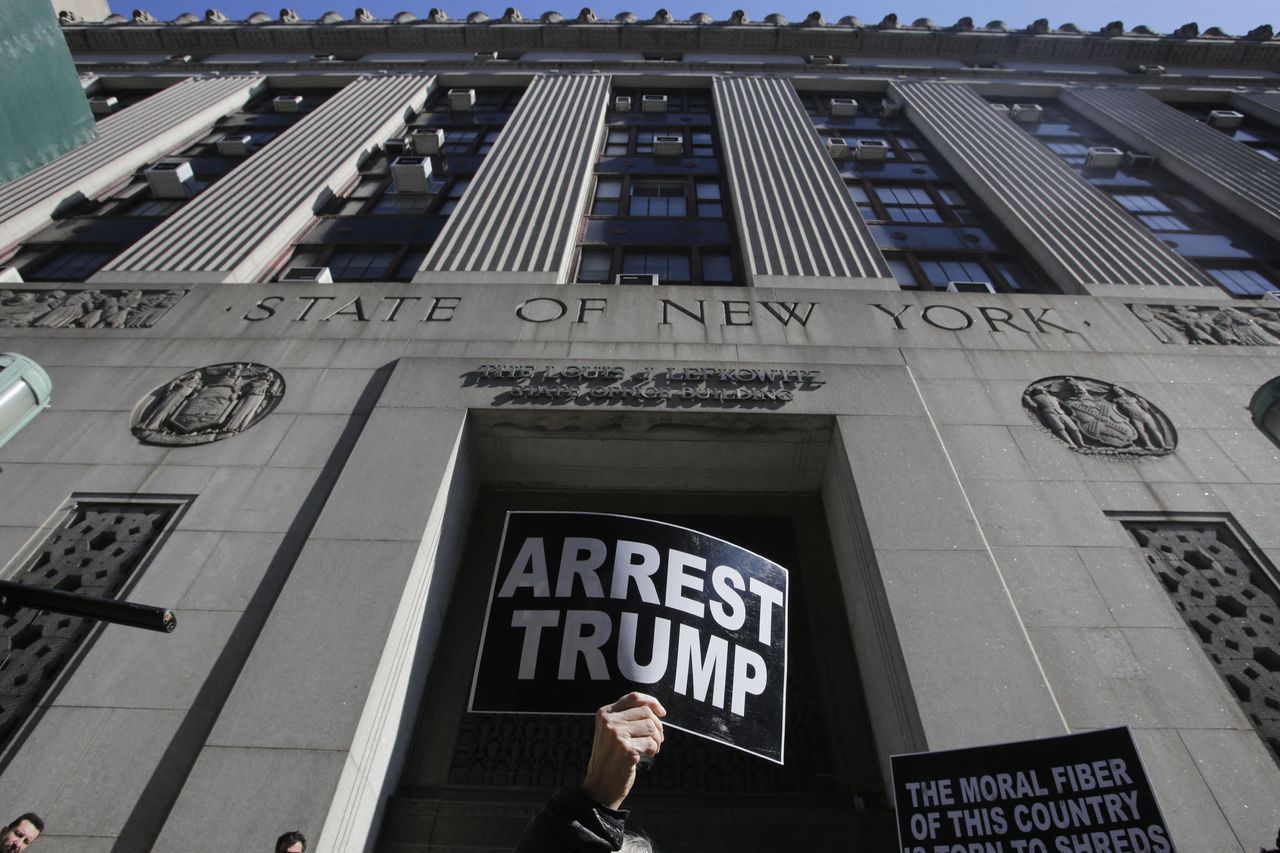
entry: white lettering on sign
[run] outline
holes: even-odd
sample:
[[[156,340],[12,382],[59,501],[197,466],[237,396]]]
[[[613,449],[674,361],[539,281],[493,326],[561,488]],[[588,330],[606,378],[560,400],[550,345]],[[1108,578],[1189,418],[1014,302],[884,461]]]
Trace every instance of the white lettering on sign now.
[[[614,672],[638,684],[658,683],[674,668],[675,691],[744,717],[749,697],[765,693],[769,671],[762,653],[712,633],[711,624],[728,631],[740,631],[754,615],[754,641],[767,650],[775,641],[775,612],[785,608],[785,592],[730,565],[717,564],[709,573],[706,558],[671,547],[664,553],[644,542],[565,536],[559,543],[532,536],[525,538],[508,565],[502,568],[497,597],[542,602],[539,609],[516,609],[510,627],[522,631],[518,680],[527,681],[548,677],[539,667],[545,639],[560,646],[555,654],[556,680],[571,681],[584,677],[594,681],[609,680]],[[609,565],[608,599],[664,608],[693,617],[673,631],[673,619],[627,610],[615,615],[597,609],[555,609],[549,599],[605,599],[605,584],[598,573]],[[560,556],[552,578],[548,549]],[[605,652],[610,640],[616,640],[613,661]],[[700,630],[697,622],[707,623],[707,630]]]

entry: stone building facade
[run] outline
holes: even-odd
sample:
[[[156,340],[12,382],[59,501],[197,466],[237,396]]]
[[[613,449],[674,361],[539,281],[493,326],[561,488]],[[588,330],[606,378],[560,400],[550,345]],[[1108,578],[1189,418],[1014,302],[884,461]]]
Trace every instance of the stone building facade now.
[[[894,849],[889,755],[1130,726],[1179,851],[1251,853],[1275,837],[1280,791],[1280,448],[1280,42],[1270,33],[1070,27],[769,19],[486,15],[300,20],[290,12],[235,21],[208,15],[62,24],[98,122],[95,140],[0,188],[0,349],[34,358],[53,378],[53,405],[0,450],[0,548],[13,580],[173,607],[180,626],[167,636],[19,610],[3,618],[8,655],[0,669],[0,804],[46,816],[45,852],[267,849],[279,832],[301,827],[318,851],[506,851],[549,790],[581,772],[587,721],[467,714],[466,702],[503,513],[521,509],[602,510],[674,521],[739,543],[791,567],[796,589],[786,766],[775,768],[714,745],[674,735],[631,803],[662,850]]]

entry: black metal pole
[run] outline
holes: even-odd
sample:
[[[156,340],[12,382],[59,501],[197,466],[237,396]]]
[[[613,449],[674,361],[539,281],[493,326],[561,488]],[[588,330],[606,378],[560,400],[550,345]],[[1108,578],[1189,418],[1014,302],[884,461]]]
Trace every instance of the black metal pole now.
[[[165,608],[82,595],[30,586],[9,581],[0,581],[0,606],[21,607],[46,610],[170,634],[176,627],[176,617],[172,611]]]

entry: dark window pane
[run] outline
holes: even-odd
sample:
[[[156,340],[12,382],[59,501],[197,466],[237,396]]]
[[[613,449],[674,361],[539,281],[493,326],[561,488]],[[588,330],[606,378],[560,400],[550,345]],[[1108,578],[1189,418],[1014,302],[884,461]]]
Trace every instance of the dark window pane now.
[[[426,248],[410,250],[397,266],[394,278],[399,281],[410,281],[422,265],[428,252]]]
[[[915,287],[917,284],[915,277],[906,261],[900,258],[886,258],[894,278],[904,287]]]
[[[328,265],[335,281],[372,281],[385,280],[395,254],[394,250],[349,250],[341,249],[334,252],[329,261]]]
[[[34,271],[24,271],[24,277],[30,280],[53,280],[82,281],[94,273],[115,255],[115,251],[104,251],[62,250]]]
[[[585,250],[581,254],[580,266],[577,280],[581,282],[608,282],[611,263],[611,253],[607,251]]]
[[[728,253],[717,253],[703,252],[701,256],[702,266],[702,278],[705,283],[721,283],[733,281],[732,267]]]
[[[1215,268],[1206,271],[1229,291],[1238,295],[1258,296],[1270,290],[1275,290],[1277,285],[1255,270],[1245,269]]]
[[[690,264],[689,255],[682,253],[665,253],[629,252],[623,255],[623,272],[631,274],[658,274],[661,281],[685,282],[690,280]]]

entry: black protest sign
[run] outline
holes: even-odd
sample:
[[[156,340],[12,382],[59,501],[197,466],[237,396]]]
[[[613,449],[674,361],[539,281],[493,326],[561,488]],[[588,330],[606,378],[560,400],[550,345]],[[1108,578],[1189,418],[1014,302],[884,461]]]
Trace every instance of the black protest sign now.
[[[513,512],[507,514],[472,690],[470,710],[480,712],[540,713],[590,713],[633,689],[658,696],[669,713],[664,724],[783,763],[789,590],[787,570],[769,560],[717,538],[671,524],[618,515],[557,512]]]
[[[1175,849],[1128,728],[1116,728],[1047,739],[891,757],[901,853],[1112,853],[1169,853]]]

